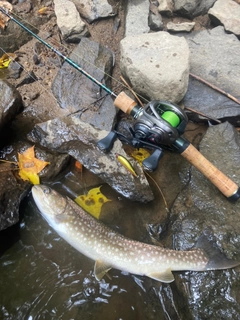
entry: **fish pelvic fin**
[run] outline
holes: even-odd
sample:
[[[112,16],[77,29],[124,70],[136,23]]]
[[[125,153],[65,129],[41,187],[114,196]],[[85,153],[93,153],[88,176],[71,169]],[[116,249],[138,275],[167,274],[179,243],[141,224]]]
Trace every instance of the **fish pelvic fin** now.
[[[239,260],[234,260],[227,258],[227,257],[217,246],[215,241],[211,239],[209,241],[209,239],[206,235],[202,234],[199,238],[197,242],[196,247],[202,250],[207,258],[208,258],[208,262],[205,267],[204,270],[218,270],[232,268],[238,266],[240,262]]]
[[[145,275],[148,276],[148,277],[161,282],[168,283],[173,282],[175,280],[171,270],[171,268],[169,268],[161,272],[149,273]]]
[[[107,273],[112,267],[108,264],[104,263],[103,261],[97,260],[95,263],[94,270],[94,274],[96,279],[99,281],[103,278],[106,273],[107,275]]]

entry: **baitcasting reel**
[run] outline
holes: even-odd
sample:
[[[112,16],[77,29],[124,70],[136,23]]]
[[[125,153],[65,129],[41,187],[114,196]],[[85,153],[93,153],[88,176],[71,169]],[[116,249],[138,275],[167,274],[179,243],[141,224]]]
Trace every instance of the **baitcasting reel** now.
[[[166,101],[161,101],[155,100],[150,102],[143,108],[137,105],[132,108],[130,113],[136,121],[135,122],[133,128],[130,129],[133,138],[130,140],[117,131],[112,131],[104,138],[98,142],[98,146],[102,151],[107,152],[111,149],[114,142],[117,137],[136,148],[144,147],[155,151],[150,156],[142,162],[145,170],[152,171],[156,170],[159,161],[163,154],[163,150],[162,147],[166,146],[170,146],[184,133],[188,120],[187,116],[181,108],[176,105]]]

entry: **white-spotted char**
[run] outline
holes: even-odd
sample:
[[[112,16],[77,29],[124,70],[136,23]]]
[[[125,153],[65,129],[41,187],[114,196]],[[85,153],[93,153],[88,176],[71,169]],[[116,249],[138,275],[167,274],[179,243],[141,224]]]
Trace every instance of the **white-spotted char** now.
[[[151,245],[129,239],[107,227],[87,213],[73,201],[69,198],[61,195],[47,186],[41,185],[36,185],[32,187],[32,193],[36,204],[42,215],[54,230],[71,245],[80,252],[95,261],[94,271],[96,279],[100,280],[106,273],[109,269],[114,268],[138,275],[144,275],[159,281],[166,282],[172,282],[174,279],[172,271],[189,270],[199,271],[217,269],[223,269],[233,267],[239,264],[240,262],[227,259],[225,256],[219,257],[220,253],[209,247],[209,242],[203,237],[199,243],[199,247],[192,250],[186,251],[169,250],[155,245]],[[205,252],[204,247],[207,249]]]

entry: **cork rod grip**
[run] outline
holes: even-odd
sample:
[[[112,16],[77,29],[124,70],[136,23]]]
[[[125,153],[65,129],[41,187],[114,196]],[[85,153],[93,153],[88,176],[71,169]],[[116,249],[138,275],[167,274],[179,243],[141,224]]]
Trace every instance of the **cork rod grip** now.
[[[234,195],[237,191],[238,190],[238,186],[230,179],[218,169],[210,162],[191,144],[189,144],[189,146],[180,154],[193,165],[211,181],[226,197],[230,197]]]
[[[114,101],[114,106],[115,106],[121,110],[125,113],[130,114],[132,110],[137,104],[137,103],[123,92],[121,92],[116,98]]]

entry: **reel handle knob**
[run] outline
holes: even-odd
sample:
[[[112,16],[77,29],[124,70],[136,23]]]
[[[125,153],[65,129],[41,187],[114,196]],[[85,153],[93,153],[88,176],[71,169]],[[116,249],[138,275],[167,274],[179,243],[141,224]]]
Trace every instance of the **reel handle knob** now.
[[[114,143],[117,138],[117,134],[113,131],[111,131],[107,136],[102,139],[98,141],[97,146],[101,151],[105,152],[109,152],[112,148]]]
[[[161,158],[163,155],[163,150],[159,148],[160,149],[155,149],[155,150],[148,158],[144,159],[144,161],[142,163],[143,166],[146,171],[150,171],[151,172],[156,170],[159,162]]]

